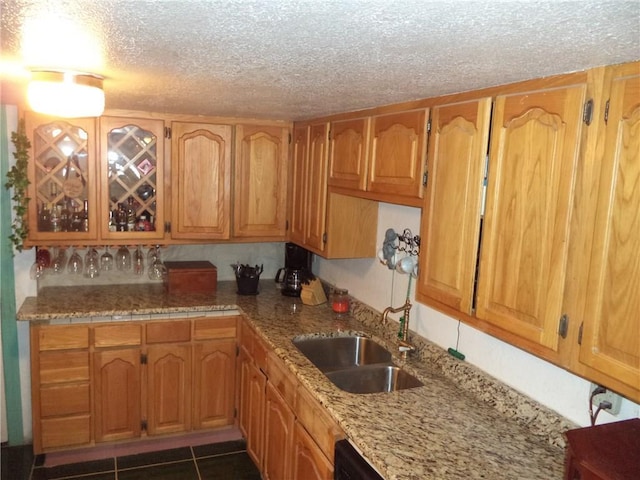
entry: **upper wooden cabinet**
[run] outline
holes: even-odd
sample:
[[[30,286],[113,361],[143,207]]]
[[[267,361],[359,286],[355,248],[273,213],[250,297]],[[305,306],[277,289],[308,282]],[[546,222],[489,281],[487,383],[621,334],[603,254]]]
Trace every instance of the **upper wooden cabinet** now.
[[[447,97],[448,103],[433,107],[428,160],[428,181],[422,216],[420,268],[416,299],[637,401],[640,397],[640,305],[634,286],[640,282],[640,188],[640,66],[637,62],[483,91],[494,99],[489,142],[489,97],[474,99],[470,94]],[[485,196],[479,194],[485,182]],[[488,143],[487,167],[484,159]]]
[[[635,401],[640,400],[640,297],[637,290],[640,283],[640,63],[635,63],[609,69],[607,79],[608,99],[607,104],[608,116],[604,130],[604,147],[599,178],[592,247],[589,262],[587,289],[584,296],[586,300],[583,316],[583,329],[579,354],[580,361],[597,372],[615,378],[636,392]]]
[[[369,177],[368,190],[373,192],[397,195],[403,197],[422,198],[422,175],[425,165],[426,136],[428,109],[420,109],[411,111],[375,116],[371,118],[371,144],[369,152]]]
[[[534,351],[542,349],[557,353],[559,341],[558,327],[562,314],[575,174],[580,151],[583,110],[587,89],[585,81],[565,86],[521,91],[496,96],[491,127],[491,139],[487,165],[486,160],[489,131],[490,100],[486,98],[434,107],[429,152],[427,193],[423,210],[421,256],[417,298],[431,305],[448,308],[455,314],[502,338]],[[484,206],[482,193],[486,172],[486,197]]]
[[[339,120],[331,122],[329,178],[327,183],[331,186],[342,187],[354,190],[366,191],[367,183],[370,118],[361,118],[357,119]]]
[[[305,225],[307,216],[307,179],[306,174],[308,161],[309,141],[309,126],[305,124],[295,125],[293,132],[293,142],[292,165],[290,183],[290,196],[291,200],[290,215],[289,239],[294,242],[300,245],[305,245]]]
[[[324,248],[324,237],[326,221],[327,174],[328,150],[328,125],[324,123],[308,125],[298,125],[294,130],[294,154],[293,163],[291,224],[290,240],[317,252],[322,252]]]
[[[472,314],[476,266],[477,266],[480,217],[491,110],[491,98],[433,107],[431,118],[431,131],[427,167],[428,181],[421,223],[421,237],[420,274],[418,278],[417,299],[428,303],[428,299],[434,299],[458,311]]]
[[[30,181],[28,193],[31,200],[28,206],[28,217],[29,235],[25,245],[57,244],[67,242],[89,242],[98,238],[97,171],[97,159],[96,124],[95,119],[59,119],[45,116],[30,112],[25,112],[25,128],[31,144],[29,155],[28,174]]]
[[[277,121],[240,124],[212,118],[190,122],[191,117],[183,115],[169,116],[148,112],[114,111],[96,119],[65,119],[53,118],[25,111],[27,134],[32,146],[28,167],[30,201],[28,216],[30,233],[25,245],[100,245],[145,243],[158,244],[231,239],[265,241],[285,240],[287,235],[289,133],[291,124]]]
[[[423,195],[423,174],[425,165],[427,120],[430,109],[419,109],[371,116],[364,118],[337,120],[331,122],[331,136],[329,186],[351,190],[354,195],[413,206],[421,206],[421,199]]]
[[[273,237],[272,240],[284,239],[286,234],[287,176],[289,129],[285,127],[241,124],[236,126],[234,188],[233,237]]]
[[[478,277],[477,317],[544,347],[557,350],[559,338],[558,327],[562,311],[569,242],[569,229],[573,202],[574,182],[580,149],[583,110],[586,97],[586,82],[572,86],[497,96],[495,104],[491,134],[487,192]]]
[[[326,258],[354,258],[375,256],[375,239],[377,224],[377,202],[370,200],[328,192],[327,183],[328,148],[328,126],[325,122],[317,124],[297,124],[294,129],[294,153],[291,192],[292,203],[289,239],[294,242]]]
[[[99,120],[100,128],[100,212],[99,217],[101,238],[114,240],[157,241],[164,239],[164,121],[157,120],[123,117],[101,117]]]
[[[172,196],[172,216],[171,237],[178,239],[228,239],[230,235],[231,169],[231,152],[232,126],[195,123],[172,122],[172,149],[171,172]]]
[[[307,206],[305,232],[305,243],[311,248],[322,250],[324,245],[324,239],[326,216],[327,178],[328,152],[328,124],[316,124],[309,127],[309,153],[305,175],[306,179],[307,200]]]

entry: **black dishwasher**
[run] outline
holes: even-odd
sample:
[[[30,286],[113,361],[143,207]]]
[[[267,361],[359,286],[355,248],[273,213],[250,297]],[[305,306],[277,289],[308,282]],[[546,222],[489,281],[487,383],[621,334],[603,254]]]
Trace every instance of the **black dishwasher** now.
[[[385,480],[378,473],[361,455],[351,444],[348,440],[342,440],[335,443],[334,480]]]

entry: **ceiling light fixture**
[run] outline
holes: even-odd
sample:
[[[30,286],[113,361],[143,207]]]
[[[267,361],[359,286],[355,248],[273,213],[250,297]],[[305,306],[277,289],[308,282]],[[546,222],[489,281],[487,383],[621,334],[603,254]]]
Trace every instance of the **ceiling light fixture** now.
[[[39,71],[32,71],[32,77],[27,90],[27,98],[32,109],[37,112],[50,115],[70,118],[79,117],[97,117],[103,113],[105,101],[103,87],[103,77],[91,74],[78,72],[48,71]]]

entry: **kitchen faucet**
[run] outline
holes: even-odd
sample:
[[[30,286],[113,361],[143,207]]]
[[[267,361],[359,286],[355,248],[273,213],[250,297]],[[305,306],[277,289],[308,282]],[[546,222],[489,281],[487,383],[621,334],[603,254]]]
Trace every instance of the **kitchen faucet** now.
[[[391,306],[388,307],[383,311],[382,318],[383,325],[386,325],[388,321],[388,314],[393,313],[404,312],[403,319],[400,320],[401,325],[400,338],[398,342],[398,346],[400,353],[402,359],[407,359],[407,352],[412,352],[416,350],[416,347],[408,341],[409,321],[409,315],[412,305],[408,297],[402,306],[395,308]]]

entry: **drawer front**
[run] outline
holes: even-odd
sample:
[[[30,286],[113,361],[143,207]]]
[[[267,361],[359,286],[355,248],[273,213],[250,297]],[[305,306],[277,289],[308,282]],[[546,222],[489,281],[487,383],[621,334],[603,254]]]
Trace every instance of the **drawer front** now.
[[[142,337],[142,328],[140,324],[132,323],[127,324],[105,325],[93,327],[93,340],[95,348],[140,345]]]
[[[40,384],[46,384],[82,381],[89,381],[89,355],[88,351],[68,351],[66,352],[44,352],[39,355],[39,368]]]
[[[146,325],[146,340],[148,344],[157,343],[173,343],[190,341],[191,337],[191,324],[190,320],[182,320],[178,321],[171,321],[150,323]]]
[[[194,320],[194,339],[199,340],[236,338],[237,334],[237,317],[198,318]]]
[[[40,390],[40,411],[42,417],[46,417],[68,415],[76,415],[90,412],[90,391],[88,383],[79,384],[58,385],[43,387]]]
[[[297,381],[282,362],[275,354],[269,353],[267,361],[268,380],[273,386],[282,396],[287,404],[293,409],[295,408],[295,402],[297,390]]]
[[[89,443],[91,437],[90,433],[91,423],[89,415],[78,415],[80,416],[45,419],[41,421],[41,429],[42,445],[43,449],[80,445]]]
[[[346,437],[339,427],[328,413],[312,396],[304,387],[300,386],[298,390],[298,394],[296,408],[296,415],[299,421],[313,438],[327,458],[333,463],[334,459],[334,449],[336,441]]]
[[[248,325],[246,320],[241,322],[240,331],[239,342],[245,349],[249,353],[251,357],[253,357],[254,351],[254,337],[255,335],[252,329]]]
[[[38,333],[39,349],[40,351],[88,348],[89,344],[89,326],[79,325],[68,326],[46,326],[40,327]]]

